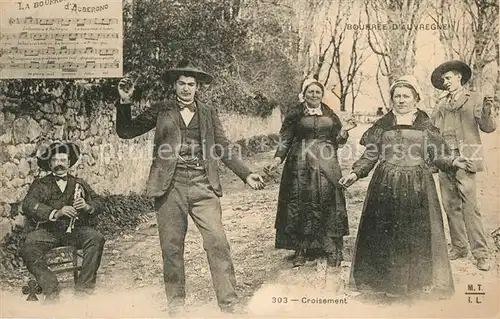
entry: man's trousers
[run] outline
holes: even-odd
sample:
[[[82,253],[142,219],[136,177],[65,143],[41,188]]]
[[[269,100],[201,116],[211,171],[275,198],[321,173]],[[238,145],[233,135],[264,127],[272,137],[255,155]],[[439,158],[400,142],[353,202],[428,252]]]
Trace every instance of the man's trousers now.
[[[165,287],[169,308],[184,306],[185,293],[184,246],[189,214],[203,237],[203,247],[207,254],[208,262],[218,303],[221,308],[228,306],[238,298],[235,291],[236,282],[234,269],[230,254],[230,248],[224,230],[222,222],[222,212],[219,199],[213,190],[209,182],[204,169],[177,167],[170,188],[164,196],[156,198],[155,203],[163,261],[163,266]]]
[[[452,246],[452,249],[462,252],[467,252],[467,243],[469,243],[472,254],[476,258],[488,258],[488,249],[481,215],[476,204],[476,192],[475,173],[469,172],[459,169],[454,173],[447,173],[440,171],[439,176],[441,195],[445,211],[447,215]]]
[[[44,229],[38,229],[32,232],[28,233],[24,242],[21,246],[20,254],[30,273],[34,275],[37,281],[42,288],[45,295],[53,297],[58,295],[59,291],[59,285],[56,275],[48,268],[44,257],[47,252],[54,248],[61,246],[70,245],[74,246],[78,249],[83,249],[83,255],[82,268],[75,284],[75,290],[85,292],[90,292],[95,288],[97,271],[100,265],[105,241],[104,237],[97,231],[89,227],[82,226],[73,228],[72,233],[60,233],[50,232]]]

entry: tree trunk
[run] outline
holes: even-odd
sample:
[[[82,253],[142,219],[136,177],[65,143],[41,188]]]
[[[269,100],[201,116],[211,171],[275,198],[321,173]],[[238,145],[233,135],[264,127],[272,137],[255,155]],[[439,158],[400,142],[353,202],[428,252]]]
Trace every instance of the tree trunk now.
[[[340,111],[343,112],[345,111],[346,107],[346,96],[345,94],[341,94],[340,99]]]

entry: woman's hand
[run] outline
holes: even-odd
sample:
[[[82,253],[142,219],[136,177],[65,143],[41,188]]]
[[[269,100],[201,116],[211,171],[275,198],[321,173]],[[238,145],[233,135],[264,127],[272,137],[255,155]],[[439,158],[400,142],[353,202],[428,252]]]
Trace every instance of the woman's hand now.
[[[358,180],[358,176],[353,172],[352,172],[348,175],[346,175],[340,178],[339,183],[342,187],[348,188],[350,186],[355,182]]]
[[[281,163],[281,158],[279,157],[275,157],[272,163],[268,165],[264,168],[264,172],[269,175],[270,173],[271,175],[273,171],[277,170],[277,169]]]
[[[474,166],[473,162],[470,160],[461,156],[456,158],[455,158],[452,163],[452,165],[458,168],[471,172]]]
[[[342,130],[347,132],[352,129],[356,127],[357,125],[354,116],[351,115],[348,119],[345,120],[343,126],[342,125]]]

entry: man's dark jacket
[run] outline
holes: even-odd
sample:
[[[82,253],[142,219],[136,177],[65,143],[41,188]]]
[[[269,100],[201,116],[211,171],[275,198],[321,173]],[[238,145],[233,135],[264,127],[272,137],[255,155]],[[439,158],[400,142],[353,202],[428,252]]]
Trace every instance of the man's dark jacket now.
[[[178,159],[178,153],[181,143],[180,117],[179,108],[175,101],[165,101],[153,105],[135,118],[131,118],[131,104],[117,104],[116,130],[119,137],[129,139],[139,136],[155,128],[153,159],[146,188],[147,196],[160,197],[166,193],[172,181]],[[217,159],[221,159],[224,164],[244,181],[251,172],[241,159],[237,151],[231,148],[231,144],[226,137],[221,123],[215,109],[199,101],[196,101],[197,108],[195,116],[199,116],[199,124],[202,143],[203,161],[207,176],[214,193],[218,196],[222,196],[222,188],[220,182]]]
[[[62,192],[57,184],[54,175],[50,174],[44,177],[35,179],[31,185],[25,198],[22,205],[23,213],[27,217],[26,226],[26,231],[30,231],[38,228],[42,228],[52,232],[65,232],[70,222],[70,217],[63,216],[54,221],[49,221],[49,216],[53,210],[57,210],[65,206],[73,206],[76,183],[80,184],[84,191],[84,198],[87,204],[91,205],[94,209],[92,216],[82,212],[79,213],[79,219],[75,221],[75,227],[81,226],[91,226],[95,225],[95,221],[94,217],[101,211],[102,205],[101,199],[84,180],[68,174],[66,189]]]

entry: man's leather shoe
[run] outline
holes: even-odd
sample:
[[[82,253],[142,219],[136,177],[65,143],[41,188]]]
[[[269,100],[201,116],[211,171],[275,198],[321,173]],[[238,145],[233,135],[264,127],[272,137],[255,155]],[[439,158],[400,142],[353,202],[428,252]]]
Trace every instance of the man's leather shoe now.
[[[53,304],[59,302],[60,298],[60,295],[58,291],[57,292],[53,292],[45,295],[44,303],[49,304]]]
[[[449,252],[449,259],[451,260],[455,260],[461,258],[466,258],[468,254],[467,250],[463,250],[453,249]]]
[[[185,308],[184,303],[177,303],[173,302],[175,303],[170,303],[168,306],[168,312],[170,317],[186,317],[186,312]]]
[[[219,305],[219,306],[222,312],[226,313],[235,314],[246,314],[246,312],[242,303],[238,301],[235,301],[229,304],[221,305]]]
[[[306,262],[306,258],[305,254],[303,250],[297,250],[293,259],[293,266],[296,267],[304,266]]]
[[[340,267],[341,263],[342,262],[338,259],[337,254],[329,254],[326,259],[327,263],[327,266],[332,267]]]
[[[479,258],[477,259],[477,263],[476,265],[479,270],[484,271],[488,271],[490,270],[490,266],[486,258]]]

